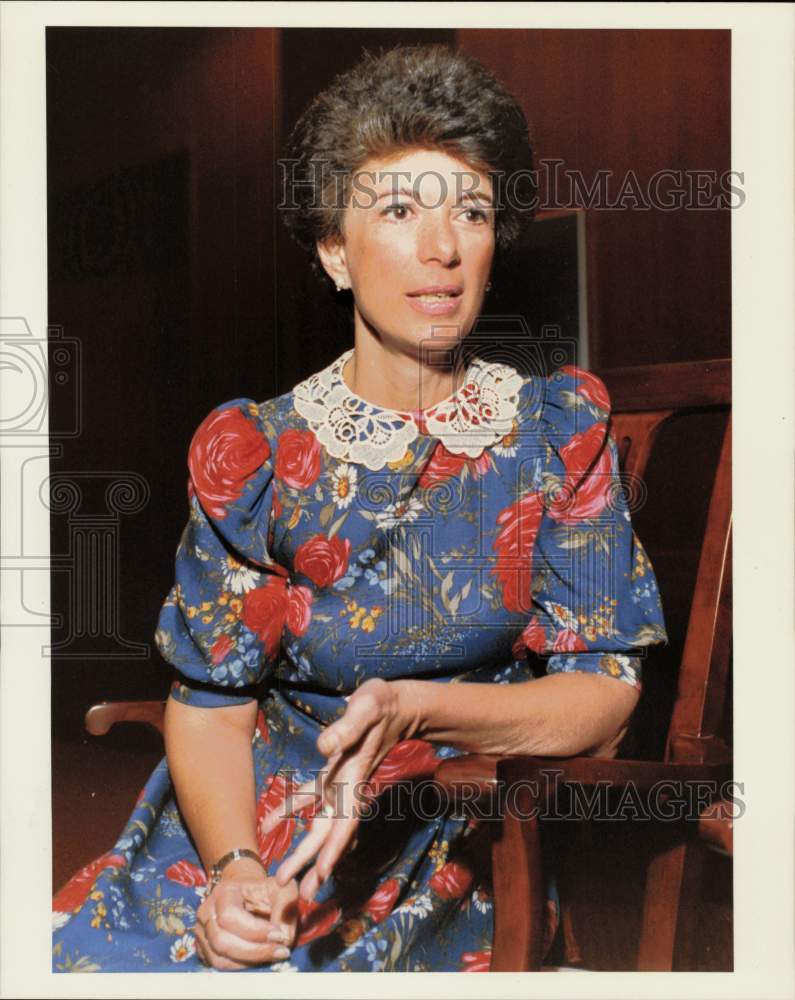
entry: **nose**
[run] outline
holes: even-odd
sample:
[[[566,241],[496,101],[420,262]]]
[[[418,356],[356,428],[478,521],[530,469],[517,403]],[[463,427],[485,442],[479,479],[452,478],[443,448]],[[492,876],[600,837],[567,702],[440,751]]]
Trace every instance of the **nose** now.
[[[418,236],[418,257],[423,262],[436,261],[446,267],[451,267],[461,262],[460,258],[456,234],[448,219],[440,215],[429,212],[422,222]]]

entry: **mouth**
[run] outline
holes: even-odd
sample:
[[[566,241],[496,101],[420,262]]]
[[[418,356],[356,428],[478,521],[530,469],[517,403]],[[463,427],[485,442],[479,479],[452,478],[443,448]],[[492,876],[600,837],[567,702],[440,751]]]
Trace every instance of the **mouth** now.
[[[430,316],[451,315],[459,309],[462,299],[463,288],[459,285],[450,286],[428,286],[406,294],[409,305],[416,311]]]
[[[426,302],[439,302],[457,298],[462,295],[463,290],[460,285],[450,285],[446,286],[429,286],[406,294],[411,298]]]

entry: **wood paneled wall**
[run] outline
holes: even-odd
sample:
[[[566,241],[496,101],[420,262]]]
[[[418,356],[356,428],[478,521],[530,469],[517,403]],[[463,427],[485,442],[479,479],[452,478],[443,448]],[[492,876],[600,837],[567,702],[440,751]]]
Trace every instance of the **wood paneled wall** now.
[[[672,30],[496,30],[458,30],[457,43],[493,71],[519,99],[530,122],[538,159],[563,161],[559,171],[579,171],[590,184],[602,169],[610,172],[609,189],[615,193],[632,170],[644,192],[658,171],[714,171],[718,178],[743,164],[730,164],[730,32],[724,31]],[[726,356],[730,353],[731,305],[730,210],[684,207],[675,209],[593,209],[587,212],[589,283],[590,367],[601,368]],[[672,186],[664,179],[661,191]]]
[[[242,395],[262,400],[276,394],[275,341],[273,162],[275,156],[276,34],[275,30],[56,28],[47,34],[48,88],[49,321],[80,342],[82,363],[77,377],[82,417],[81,435],[63,441],[63,454],[52,462],[53,475],[97,473],[110,478],[131,472],[147,481],[150,497],[141,511],[119,519],[118,543],[109,556],[118,575],[118,630],[123,640],[150,645],[148,657],[113,659],[119,643],[79,637],[71,643],[69,660],[54,656],[53,683],[56,728],[78,733],[84,710],[93,700],[165,694],[170,676],[152,645],[159,607],[173,581],[174,554],[187,518],[187,446],[197,425],[217,404]],[[77,615],[70,579],[75,569],[53,574],[53,610],[63,618],[54,641],[68,640]],[[68,515],[52,515],[52,552],[70,552]],[[56,394],[51,407],[51,435],[69,423],[71,400],[63,413]],[[87,499],[80,514],[107,514],[101,490]],[[100,602],[115,599],[100,589]]]

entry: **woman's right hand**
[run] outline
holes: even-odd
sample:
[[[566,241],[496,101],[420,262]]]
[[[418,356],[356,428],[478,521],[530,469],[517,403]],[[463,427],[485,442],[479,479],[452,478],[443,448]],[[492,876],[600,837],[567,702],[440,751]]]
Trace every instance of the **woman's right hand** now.
[[[225,872],[220,882],[199,907],[194,931],[198,955],[204,963],[220,970],[236,970],[287,959],[296,934],[298,911],[298,888],[294,879],[282,887],[253,864]]]

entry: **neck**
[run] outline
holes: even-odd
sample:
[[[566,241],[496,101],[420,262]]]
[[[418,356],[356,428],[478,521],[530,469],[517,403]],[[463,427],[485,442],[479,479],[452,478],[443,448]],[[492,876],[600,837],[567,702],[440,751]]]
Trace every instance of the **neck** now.
[[[465,380],[466,368],[460,357],[460,351],[455,351],[455,364],[443,367],[435,363],[436,357],[424,358],[419,347],[412,353],[404,348],[391,350],[383,342],[372,337],[361,337],[356,335],[354,353],[344,367],[342,374],[345,383],[352,392],[376,406],[407,412],[426,410],[455,393]]]

